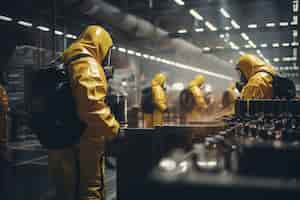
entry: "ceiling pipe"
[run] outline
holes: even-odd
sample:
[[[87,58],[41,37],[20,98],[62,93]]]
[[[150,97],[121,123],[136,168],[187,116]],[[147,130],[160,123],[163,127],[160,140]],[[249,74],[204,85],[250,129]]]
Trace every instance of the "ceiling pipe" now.
[[[115,28],[119,29],[133,36],[147,40],[149,40],[153,43],[158,45],[161,50],[170,49],[174,50],[177,61],[194,66],[207,70],[218,73],[222,73],[227,76],[234,77],[235,75],[233,68],[231,64],[213,55],[203,54],[200,48],[182,39],[176,39],[168,37],[168,32],[160,28],[155,26],[149,22],[139,17],[129,14],[125,13],[118,8],[112,5],[101,0],[64,0],[66,6],[70,7],[74,5],[78,6],[80,10],[83,14],[88,16],[96,20],[103,22],[110,25]]]

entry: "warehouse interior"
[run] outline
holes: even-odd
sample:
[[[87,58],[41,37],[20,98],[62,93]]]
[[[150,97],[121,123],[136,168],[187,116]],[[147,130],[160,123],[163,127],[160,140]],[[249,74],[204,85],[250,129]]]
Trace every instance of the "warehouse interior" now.
[[[0,35],[2,39],[0,49],[0,83],[6,91],[8,99],[8,111],[5,117],[5,132],[7,136],[5,147],[0,146],[0,195],[8,200],[34,200],[55,199],[56,192],[48,174],[48,149],[41,145],[40,139],[31,126],[33,116],[31,115],[34,89],[37,85],[33,84],[34,74],[60,56],[70,45],[78,40],[83,30],[90,25],[99,25],[108,31],[113,41],[111,63],[114,68],[114,76],[107,84],[117,98],[122,97],[121,106],[110,107],[121,124],[122,137],[110,144],[106,160],[105,185],[105,200],[149,199],[180,199],[184,198],[197,199],[201,196],[214,199],[226,196],[225,198],[267,199],[296,197],[300,193],[299,172],[300,162],[298,154],[300,150],[300,66],[299,35],[299,0],[128,0],[29,0],[25,1],[5,0],[0,8]],[[232,85],[239,81],[240,77],[236,69],[239,58],[246,54],[253,54],[267,65],[273,66],[277,73],[293,81],[296,93],[293,99],[254,99],[246,102],[239,98],[234,102],[235,112],[233,116],[220,117],[222,112],[221,105],[224,92]],[[158,73],[163,73],[167,78],[166,84],[167,110],[164,114],[165,124],[150,128],[145,126],[145,118],[141,105],[143,89],[151,85],[151,80]],[[213,106],[199,116],[191,124],[182,119],[184,115],[180,107],[181,92],[190,86],[189,82],[198,74],[203,75],[210,98],[214,100]],[[0,113],[4,111],[0,105]]]

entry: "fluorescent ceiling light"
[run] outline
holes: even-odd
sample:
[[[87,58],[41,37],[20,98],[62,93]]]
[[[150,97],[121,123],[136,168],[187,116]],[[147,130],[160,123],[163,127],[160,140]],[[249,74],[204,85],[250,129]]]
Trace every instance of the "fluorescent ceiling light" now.
[[[275,27],[277,25],[274,23],[268,23],[267,22],[266,27]]]
[[[280,22],[279,25],[283,27],[288,26],[290,24],[287,22]]]
[[[263,48],[269,47],[268,46],[268,45],[264,43],[264,44],[259,45]]]
[[[202,21],[203,19],[203,17],[194,9],[190,9],[190,11],[189,11],[192,16],[196,19]]]
[[[251,48],[251,45],[247,44],[248,45],[243,46],[248,49],[249,48]]]
[[[240,25],[234,20],[231,20],[231,22],[232,26],[236,29],[240,29]]]
[[[42,31],[46,31],[46,32],[51,30],[47,27],[41,26],[37,26],[36,28]]]
[[[32,27],[33,26],[32,23],[24,21],[18,21],[17,23],[20,25],[27,27]]]
[[[231,27],[227,26],[223,28],[225,29],[224,30],[228,31],[231,30]]]
[[[55,34],[58,35],[63,35],[64,33],[60,31],[56,30],[55,29]]]
[[[244,40],[248,41],[249,39],[249,38],[246,33],[241,33],[241,37],[242,36]]]
[[[143,56],[142,55],[140,52],[136,52],[135,55],[139,57]]]
[[[73,39],[77,39],[77,36],[70,34],[66,34],[66,36],[65,37]]]
[[[205,24],[211,31],[215,31],[218,29],[208,21],[206,21]]]
[[[136,52],[132,50],[128,50],[127,53],[131,55],[134,55],[135,53]]]
[[[229,43],[232,49],[237,50],[240,48],[233,42],[231,40]]]
[[[206,51],[210,51],[210,48],[208,47],[204,47],[203,50]]]
[[[204,32],[204,28],[197,28],[196,27],[195,32]]]
[[[185,29],[181,29],[176,32],[182,34],[187,33],[187,30]]]
[[[294,46],[299,46],[299,43],[297,42],[292,42],[291,45]]]
[[[216,49],[224,49],[224,46],[216,46]]]
[[[126,53],[126,49],[124,48],[119,47],[118,50],[119,52]]]
[[[0,15],[0,20],[7,21],[12,21],[13,19],[9,17]]]
[[[282,60],[285,61],[291,61],[291,58],[289,57],[283,57]]]
[[[251,28],[257,28],[257,24],[252,24],[248,25],[248,29],[249,28],[253,29]]]
[[[256,54],[261,54],[261,51],[259,50],[255,51],[258,53]]]
[[[288,43],[282,43],[282,46],[285,47],[289,47],[291,45]]]
[[[149,58],[149,55],[147,54],[143,54],[143,57],[147,59]]]
[[[281,60],[278,58],[274,58],[273,61],[275,62],[279,62]]]
[[[220,38],[224,38],[226,36],[224,34],[220,34],[219,36]]]
[[[248,42],[251,47],[256,48],[256,46],[250,39]]]
[[[273,42],[272,47],[276,48],[280,46],[279,43],[274,43]]]
[[[297,30],[293,30],[293,37],[298,37],[298,31]]]
[[[174,0],[175,3],[181,6],[184,6],[185,4],[183,0]]]
[[[230,14],[223,8],[221,8],[220,11],[222,15],[226,18],[230,18]]]
[[[156,57],[154,56],[150,56],[150,60],[155,60]]]
[[[242,51],[239,52],[240,55],[244,55],[246,53]]]

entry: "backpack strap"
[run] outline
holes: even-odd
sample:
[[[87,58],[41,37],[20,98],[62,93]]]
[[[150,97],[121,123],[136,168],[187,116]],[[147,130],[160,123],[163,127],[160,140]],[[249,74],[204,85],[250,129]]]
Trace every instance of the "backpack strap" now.
[[[87,54],[80,54],[76,55],[65,62],[64,61],[65,66],[68,66],[69,65],[74,61],[78,59],[84,58],[87,57],[93,57],[91,55]]]

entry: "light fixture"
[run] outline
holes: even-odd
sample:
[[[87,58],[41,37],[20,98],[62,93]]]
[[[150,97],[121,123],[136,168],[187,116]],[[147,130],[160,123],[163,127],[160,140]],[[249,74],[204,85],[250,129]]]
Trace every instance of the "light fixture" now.
[[[251,47],[256,48],[256,46],[253,41],[249,40],[248,42],[250,46],[251,44]]]
[[[248,28],[252,29],[257,28],[257,24],[252,24],[248,25]]]
[[[43,26],[37,26],[36,28],[42,31],[45,31],[46,32],[51,30],[47,27]]]
[[[131,50],[128,50],[127,53],[131,55],[135,55],[135,51]]]
[[[155,60],[155,56],[150,56],[150,60]]]
[[[298,37],[298,31],[297,30],[293,30],[293,35],[294,39],[296,37]]]
[[[224,30],[228,31],[231,30],[231,27],[227,26],[223,28],[225,29]]]
[[[143,54],[143,57],[147,59],[149,58],[149,55],[147,54]]]
[[[204,47],[203,50],[206,51],[210,51],[210,48],[208,47]]]
[[[282,43],[282,46],[285,47],[289,47],[291,45],[288,43]]]
[[[205,24],[211,31],[217,31],[217,28],[208,21],[206,21]]]
[[[255,51],[258,53],[256,54],[262,55],[260,50]]]
[[[182,34],[188,33],[187,32],[187,30],[185,29],[181,29],[176,32]]]
[[[0,16],[0,20],[5,21],[12,21],[13,19],[9,17],[1,15]]]
[[[70,34],[66,34],[66,36],[65,37],[73,39],[77,39],[78,38],[74,35]]]
[[[249,39],[249,38],[246,33],[241,33],[241,37],[242,36],[244,40],[248,41]]]
[[[20,25],[27,27],[32,27],[33,26],[32,23],[24,21],[18,21],[17,23]]]
[[[135,55],[139,57],[143,56],[142,55],[140,52],[136,52]]]
[[[287,22],[280,22],[279,25],[283,27],[288,26],[290,24]]]
[[[216,46],[216,49],[224,49],[224,46]]]
[[[230,40],[229,45],[230,45],[232,49],[237,50],[240,48],[233,42],[231,41]]]
[[[224,34],[220,34],[219,36],[220,38],[224,38],[226,36]]]
[[[56,30],[53,32],[57,35],[63,35],[64,33],[60,31]]]
[[[291,45],[294,46],[299,46],[299,43],[297,42],[292,42]]]
[[[181,6],[184,6],[185,4],[183,0],[174,0],[175,3]]]
[[[268,45],[264,43],[264,44],[259,45],[263,48],[269,47],[268,46]]]
[[[272,47],[277,48],[280,46],[279,43],[274,43],[273,42]]]
[[[242,51],[239,52],[240,55],[244,55],[246,53]]]
[[[236,29],[240,29],[240,25],[234,20],[231,20],[231,22],[232,26]]]
[[[197,28],[196,27],[195,32],[204,32],[204,28]]]
[[[247,44],[248,45],[243,46],[248,49],[251,48],[251,45]]]
[[[274,58],[273,61],[275,62],[279,62],[281,60],[278,58]]]
[[[266,27],[275,27],[277,25],[274,23],[268,23],[267,22]]]
[[[119,52],[126,53],[126,49],[121,47],[119,47],[118,50]]]
[[[220,11],[222,15],[226,18],[230,18],[230,14],[223,8],[221,8]]]
[[[192,16],[196,19],[202,21],[203,19],[203,17],[194,9],[190,9],[190,11],[189,11]]]

